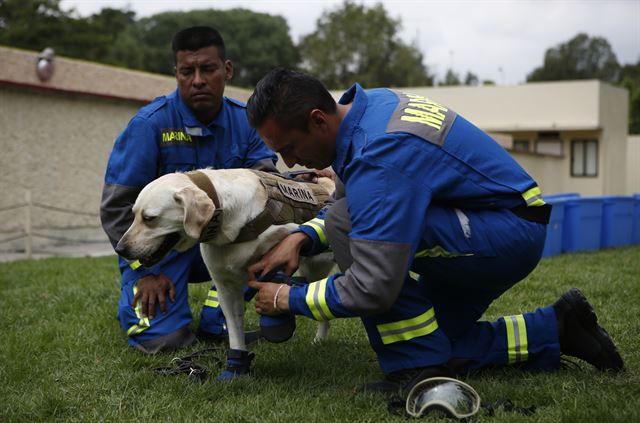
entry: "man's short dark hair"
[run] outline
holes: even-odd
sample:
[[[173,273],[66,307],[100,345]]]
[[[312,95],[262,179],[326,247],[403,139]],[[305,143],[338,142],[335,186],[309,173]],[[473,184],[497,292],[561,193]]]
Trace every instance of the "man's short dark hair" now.
[[[226,60],[226,51],[223,38],[217,30],[208,26],[194,26],[180,31],[175,34],[172,41],[172,49],[175,63],[177,60],[177,51],[196,51],[202,48],[213,46],[217,47],[219,56],[222,61]]]
[[[309,113],[315,108],[331,114],[336,113],[336,102],[321,82],[312,76],[303,73],[282,68],[276,68],[267,73],[258,83],[254,92],[247,102],[247,115],[250,125],[256,128],[260,127],[266,119],[273,117],[278,126],[285,130],[296,129],[307,132]]]

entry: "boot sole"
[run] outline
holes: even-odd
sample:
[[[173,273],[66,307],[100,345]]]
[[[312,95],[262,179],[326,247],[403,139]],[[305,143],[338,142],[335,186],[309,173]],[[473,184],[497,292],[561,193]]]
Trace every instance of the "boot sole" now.
[[[566,293],[562,295],[562,299],[573,309],[584,329],[597,341],[601,348],[601,355],[605,356],[597,362],[591,363],[598,369],[604,371],[608,370],[613,371],[620,371],[624,370],[624,362],[618,351],[616,346],[607,331],[598,324],[597,320],[597,316],[591,305],[581,291],[575,288],[573,288]]]

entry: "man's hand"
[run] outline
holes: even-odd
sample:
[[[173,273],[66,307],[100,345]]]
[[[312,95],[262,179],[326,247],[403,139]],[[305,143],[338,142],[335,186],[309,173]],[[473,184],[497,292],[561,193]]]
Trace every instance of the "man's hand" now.
[[[276,270],[282,269],[284,273],[290,276],[296,271],[299,265],[299,259],[300,251],[306,242],[310,241],[307,235],[301,232],[297,232],[289,235],[262,257],[263,258],[248,268],[250,280],[254,279],[268,274]]]
[[[298,174],[294,177],[294,181],[295,180],[303,182],[308,182],[317,183],[319,177],[326,177],[332,179],[334,182],[336,179],[336,174],[329,168],[326,169],[318,170],[311,170],[307,173]]]
[[[166,292],[169,291],[169,297],[171,302],[175,302],[175,287],[172,281],[163,274],[158,275],[148,275],[140,279],[137,283],[137,290],[131,305],[135,308],[139,300],[141,304],[141,312],[142,316],[151,319],[155,317],[155,310],[156,302],[160,302],[160,308],[162,313],[166,313]]]
[[[258,291],[255,297],[255,309],[259,314],[273,316],[281,314],[289,310],[288,304],[290,285],[267,282],[259,282],[254,278],[250,278],[248,282],[248,286]],[[274,308],[274,299],[277,292],[277,308]]]

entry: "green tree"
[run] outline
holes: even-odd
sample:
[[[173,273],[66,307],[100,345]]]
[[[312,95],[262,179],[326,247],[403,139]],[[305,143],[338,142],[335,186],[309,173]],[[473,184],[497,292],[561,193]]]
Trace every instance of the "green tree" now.
[[[443,80],[439,85],[444,86],[457,86],[461,85],[461,81],[459,75],[453,69],[449,68],[447,71]]]
[[[21,48],[39,50],[45,47],[50,46],[60,40],[66,29],[65,24],[71,19],[68,14],[60,9],[59,0],[0,0],[0,44],[8,45]]]
[[[588,79],[598,79],[611,82],[617,82],[620,70],[620,66],[614,53],[608,41],[601,37],[590,37],[586,34],[580,33],[568,41],[546,51],[543,65],[527,76],[527,81],[542,81]]]
[[[302,39],[299,45],[303,68],[311,72],[323,82],[330,89],[346,88],[356,81],[366,87],[385,86],[412,86],[433,85],[433,79],[423,64],[423,56],[415,46],[405,44],[397,35],[401,25],[401,21],[390,18],[381,4],[370,7],[347,1],[335,10],[325,12],[317,21],[316,30]]]
[[[454,69],[449,68],[446,73],[444,79],[437,85],[444,86],[458,86],[462,85],[471,86],[479,84],[479,79],[473,72],[467,71],[463,81],[458,73],[453,70]]]
[[[110,52],[115,44],[117,34],[133,24],[135,16],[134,12],[114,9],[104,9],[99,13],[87,18],[79,18],[74,16],[74,10],[65,11],[60,8],[60,0],[5,0],[0,2],[0,43],[17,47],[35,50],[41,50],[45,47],[52,47],[58,55],[73,57],[97,61],[109,61]]]
[[[58,55],[79,58],[165,74],[173,74],[173,59],[171,51],[171,40],[176,30],[195,25],[212,25],[220,31],[225,39],[228,58],[233,60],[235,67],[234,85],[251,87],[266,73],[275,66],[296,67],[299,61],[299,55],[288,33],[289,29],[284,18],[242,9],[222,11],[210,9],[187,12],[166,12],[136,21],[134,11],[106,8],[87,18],[78,17],[74,10],[65,11],[61,9],[59,0],[0,0],[0,44],[36,50],[52,46]]]
[[[220,31],[225,41],[228,58],[233,61],[235,69],[233,84],[240,86],[254,86],[261,77],[272,68],[277,66],[295,67],[299,60],[297,50],[290,37],[288,25],[283,17],[257,13],[244,9],[220,10],[209,9],[186,12],[168,12],[141,19],[118,37],[118,46],[113,52],[113,57],[131,67],[159,73],[172,74],[174,62],[171,50],[171,39],[177,30],[195,25],[211,25]]]
[[[464,81],[464,85],[470,86],[474,86],[479,85],[479,80],[477,76],[473,73],[469,71],[468,70]]]
[[[577,79],[599,79],[626,88],[629,92],[629,133],[640,134],[640,60],[635,64],[620,65],[608,41],[601,37],[590,37],[586,34],[580,33],[570,40],[555,47],[547,50],[543,66],[535,69],[527,78],[528,81],[572,80]]]

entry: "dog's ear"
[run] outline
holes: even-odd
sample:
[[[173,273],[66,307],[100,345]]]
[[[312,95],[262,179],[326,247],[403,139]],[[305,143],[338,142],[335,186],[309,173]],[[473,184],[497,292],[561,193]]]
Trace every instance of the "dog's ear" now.
[[[212,201],[205,192],[194,187],[188,186],[174,193],[174,198],[178,204],[182,205],[184,212],[184,218],[183,223],[185,232],[190,238],[199,239],[203,229],[213,216],[214,210],[214,206]]]

